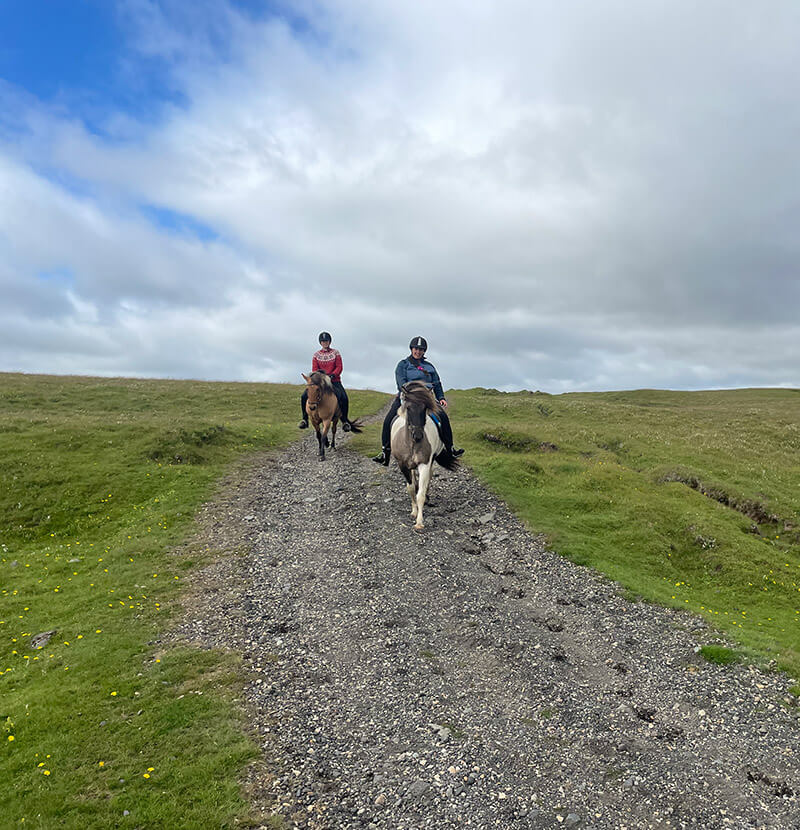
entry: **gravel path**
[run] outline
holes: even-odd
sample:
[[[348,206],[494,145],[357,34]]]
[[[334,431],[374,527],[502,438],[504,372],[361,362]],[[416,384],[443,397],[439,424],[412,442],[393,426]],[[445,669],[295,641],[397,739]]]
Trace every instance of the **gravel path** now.
[[[617,586],[549,551],[464,469],[451,474],[437,468],[424,533],[413,532],[408,501],[398,468],[383,469],[344,446],[319,464],[312,435],[232,478],[220,498],[206,508],[200,523],[209,546],[238,551],[199,574],[191,617],[178,633],[206,647],[223,646],[243,653],[248,675],[245,699],[271,775],[251,784],[257,807],[286,817],[288,828],[487,828],[800,827],[800,718],[786,678],[747,667],[719,667],[702,660],[695,649],[715,638],[699,618],[623,599]]]

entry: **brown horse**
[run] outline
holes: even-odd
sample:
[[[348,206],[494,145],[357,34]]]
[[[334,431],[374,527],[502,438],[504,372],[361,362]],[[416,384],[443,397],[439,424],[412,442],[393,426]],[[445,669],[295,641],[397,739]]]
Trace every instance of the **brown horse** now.
[[[403,385],[401,392],[401,406],[391,428],[391,452],[407,482],[406,488],[412,503],[411,517],[416,520],[414,530],[424,529],[423,510],[431,477],[434,460],[442,466],[451,471],[458,468],[458,461],[445,447],[441,439],[437,422],[433,419],[441,410],[432,392],[422,382],[412,381]]]
[[[313,372],[308,376],[301,373],[307,384],[308,399],[306,405],[306,411],[316,432],[319,448],[318,454],[320,460],[325,460],[325,448],[329,445],[328,434],[330,429],[331,434],[330,445],[331,449],[335,449],[335,441],[338,422],[341,418],[341,412],[336,394],[334,390],[329,376],[323,372]],[[360,421],[350,421],[351,431],[361,433]]]

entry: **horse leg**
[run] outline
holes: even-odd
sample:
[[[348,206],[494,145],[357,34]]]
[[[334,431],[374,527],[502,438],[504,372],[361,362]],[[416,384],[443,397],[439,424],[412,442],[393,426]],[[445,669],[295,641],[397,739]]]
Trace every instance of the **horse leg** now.
[[[416,517],[417,521],[413,529],[420,530],[424,528],[423,513],[423,507],[425,502],[432,471],[432,460],[426,464],[422,464],[418,469],[419,473],[419,481],[416,498],[417,513]]]
[[[316,424],[315,426],[318,443],[318,456],[320,461],[325,460],[325,455],[324,434],[320,430],[320,425]]]
[[[330,426],[330,421],[323,421],[323,430],[322,434],[323,438],[323,443],[324,447],[328,447],[330,444],[328,433]],[[322,456],[324,459],[324,448]]]
[[[416,496],[419,484],[418,477],[418,473],[417,469],[414,469],[411,474],[410,478],[410,482],[407,486],[407,491],[411,499],[411,517],[416,519],[418,509]]]
[[[337,420],[338,419],[334,418],[331,425],[331,449],[336,449],[335,443],[337,427]]]

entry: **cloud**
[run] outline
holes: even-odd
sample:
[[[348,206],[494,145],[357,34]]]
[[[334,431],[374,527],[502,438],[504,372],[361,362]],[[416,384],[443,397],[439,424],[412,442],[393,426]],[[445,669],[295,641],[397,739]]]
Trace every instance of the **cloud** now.
[[[124,61],[133,76],[139,60],[160,65],[177,104],[160,101],[156,123],[109,110],[107,130],[91,129],[75,113],[56,111],[17,90],[0,149],[0,191],[13,198],[0,211],[0,251],[13,314],[28,326],[0,356],[4,369],[71,366],[73,371],[295,381],[323,327],[334,332],[350,384],[391,388],[394,365],[413,334],[424,333],[446,385],[569,389],[799,385],[797,187],[799,13],[789,1],[758,10],[721,4],[602,2],[577,10],[548,4],[307,2],[256,16],[243,5],[164,3],[130,0],[118,5],[129,39]],[[38,303],[48,321],[48,350],[28,347],[42,323],[31,311]],[[73,274],[68,286],[40,274]]]

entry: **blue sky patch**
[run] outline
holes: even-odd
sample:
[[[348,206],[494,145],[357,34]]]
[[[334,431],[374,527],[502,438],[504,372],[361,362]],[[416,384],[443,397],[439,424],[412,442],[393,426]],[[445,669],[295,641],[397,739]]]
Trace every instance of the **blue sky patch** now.
[[[160,229],[177,235],[193,237],[204,242],[216,241],[220,239],[220,234],[208,225],[186,214],[152,204],[140,205],[140,210],[147,220]]]
[[[103,135],[109,115],[122,112],[144,122],[158,121],[164,104],[185,105],[185,98],[174,86],[167,62],[159,56],[145,57],[133,49],[129,34],[123,28],[114,2],[103,0],[4,0],[0,33],[0,79],[27,92],[46,103],[67,109],[73,117],[80,117],[90,131]]]
[[[57,284],[63,287],[70,287],[75,285],[76,279],[74,271],[68,267],[61,267],[63,268],[42,271],[37,274],[38,279],[47,282]]]

